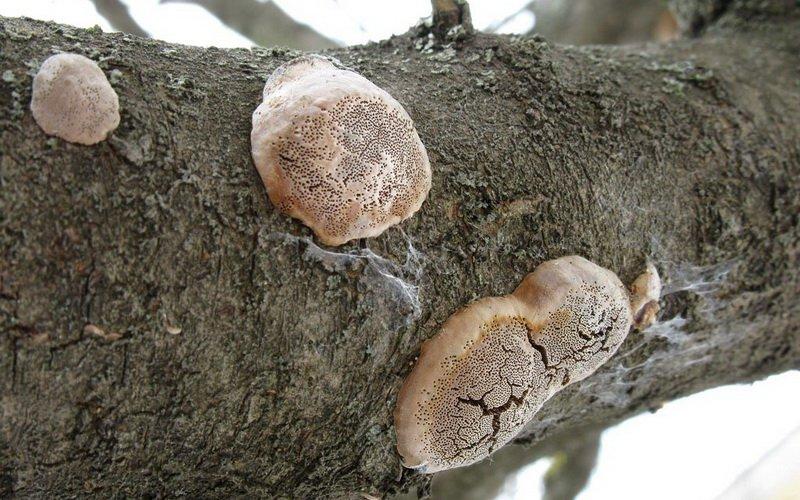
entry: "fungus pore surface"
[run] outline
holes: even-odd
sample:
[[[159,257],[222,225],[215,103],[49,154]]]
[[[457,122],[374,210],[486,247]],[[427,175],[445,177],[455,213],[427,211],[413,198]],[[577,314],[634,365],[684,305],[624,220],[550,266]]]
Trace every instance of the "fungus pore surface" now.
[[[67,141],[87,145],[95,144],[105,139],[118,125],[120,121],[118,96],[110,84],[104,73],[94,61],[78,54],[64,53],[51,56],[43,63],[33,80],[31,108],[35,120],[45,133],[57,136]]]
[[[251,139],[252,156],[272,202],[277,208],[309,226],[324,244],[339,245],[353,239],[379,235],[387,228],[408,218],[420,208],[430,188],[431,174],[427,153],[408,114],[394,98],[362,76],[341,67],[333,60],[319,56],[303,56],[280,66],[269,78],[264,88],[263,101],[253,113]]]
[[[547,399],[569,384],[587,377],[612,356],[626,337],[633,323],[632,298],[615,274],[577,255],[544,262],[528,275],[511,295],[479,299],[448,318],[439,333],[422,345],[420,357],[399,393],[395,414],[398,449],[405,466],[427,473],[468,465],[486,457],[516,436]]]

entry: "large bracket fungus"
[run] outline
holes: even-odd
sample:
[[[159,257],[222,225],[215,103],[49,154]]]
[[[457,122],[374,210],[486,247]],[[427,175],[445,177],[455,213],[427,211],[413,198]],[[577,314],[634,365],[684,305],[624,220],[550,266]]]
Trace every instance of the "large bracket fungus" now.
[[[636,280],[632,296],[614,273],[577,255],[544,262],[528,275],[511,295],[481,299],[453,314],[444,324],[440,332],[422,345],[420,357],[399,393],[395,414],[398,450],[406,467],[429,473],[471,464],[488,456],[516,436],[549,398],[569,384],[586,378],[611,357],[623,342],[637,317],[654,321],[660,285],[658,274],[652,266]]]
[[[118,126],[120,121],[118,96],[103,72],[95,62],[81,55],[69,53],[61,53],[49,57],[42,65],[33,80],[31,108],[35,120],[45,133],[57,136],[67,141],[87,145],[95,144],[103,140]]]
[[[251,138],[252,156],[272,202],[277,208],[309,226],[324,244],[339,245],[353,239],[379,235],[387,228],[408,218],[420,208],[430,188],[431,174],[427,153],[408,114],[394,98],[362,76],[341,66],[333,59],[312,55],[294,59],[277,68],[265,84],[262,102],[253,114]]]

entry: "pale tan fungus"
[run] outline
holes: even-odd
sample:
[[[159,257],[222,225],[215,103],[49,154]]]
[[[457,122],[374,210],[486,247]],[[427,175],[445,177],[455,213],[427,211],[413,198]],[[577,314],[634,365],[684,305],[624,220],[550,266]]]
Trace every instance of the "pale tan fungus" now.
[[[251,138],[252,156],[272,202],[282,212],[299,219],[313,230],[322,243],[337,246],[353,239],[376,236],[389,227],[409,218],[420,208],[430,189],[431,173],[427,153],[410,118],[401,105],[386,92],[355,72],[342,68],[333,60],[320,56],[303,56],[280,66],[267,80],[263,94],[263,101],[253,114]]]
[[[648,263],[646,271],[639,276],[631,285],[631,307],[634,319],[634,327],[639,330],[644,330],[655,322],[657,314],[660,309],[659,303],[662,287],[660,277],[656,268],[652,263]]]
[[[78,54],[64,53],[51,56],[42,65],[33,80],[31,108],[35,120],[45,133],[59,137],[70,142],[87,145],[95,144],[103,140],[118,126],[120,121],[118,96],[108,81],[104,73],[94,61]]]
[[[479,299],[452,315],[444,324],[438,334],[424,343],[418,360],[399,393],[395,413],[397,444],[404,466],[428,473],[471,464],[488,456],[516,436],[547,399],[569,384],[587,377],[612,356],[627,336],[633,321],[629,294],[615,274],[577,255],[544,262],[528,275],[511,295]]]

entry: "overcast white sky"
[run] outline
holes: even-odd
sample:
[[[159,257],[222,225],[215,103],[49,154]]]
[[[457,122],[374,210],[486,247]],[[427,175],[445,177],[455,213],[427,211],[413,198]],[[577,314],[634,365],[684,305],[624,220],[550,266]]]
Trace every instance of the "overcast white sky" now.
[[[740,475],[800,426],[800,372],[794,371],[752,385],[732,386],[714,389],[668,404],[657,413],[637,416],[604,433],[597,469],[580,500],[711,499],[722,493]],[[350,45],[377,40],[405,31],[420,18],[429,15],[430,0],[379,1],[375,0],[278,0],[278,4],[289,14],[329,37]],[[155,38],[183,44],[225,47],[249,47],[253,43],[229,29],[200,7],[183,4],[159,5],[158,0],[127,0],[132,14],[143,28]],[[99,25],[105,30],[112,30],[88,0],[0,0],[0,16],[25,16],[85,27]],[[480,28],[495,25],[519,10],[528,0],[470,0],[475,25]],[[502,498],[518,500],[540,498],[541,481],[549,460],[541,460],[529,466],[509,484]],[[800,477],[800,448],[794,440],[795,447],[781,455],[781,471],[794,470],[794,478]],[[533,25],[534,17],[525,13],[503,26],[503,32],[525,32]],[[725,500],[763,498],[756,496],[738,497],[734,495]],[[757,480],[762,486],[767,479],[758,474]]]
[[[703,500],[716,498],[724,492],[746,471],[770,453],[776,456],[756,473],[744,477],[736,489],[728,492],[724,500],[800,499],[800,482],[800,407],[796,401],[800,382],[800,371],[790,371],[753,384],[721,387],[668,403],[656,413],[639,415],[608,430],[602,436],[598,464],[587,487],[579,496],[578,500]],[[506,491],[497,500],[526,500],[540,498],[543,492],[542,479],[551,459],[542,459],[529,465],[506,485]],[[795,496],[777,497],[775,491],[791,487]],[[759,492],[767,492],[770,496],[758,496]]]

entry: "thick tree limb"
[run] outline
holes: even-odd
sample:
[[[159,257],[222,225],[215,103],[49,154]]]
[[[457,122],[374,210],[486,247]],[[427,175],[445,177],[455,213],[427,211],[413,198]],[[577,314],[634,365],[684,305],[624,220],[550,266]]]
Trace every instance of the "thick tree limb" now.
[[[669,45],[628,48],[561,48],[536,39],[479,35],[432,50],[409,36],[332,53],[388,90],[406,106],[428,148],[435,174],[430,197],[416,217],[381,237],[325,252],[313,244],[308,229],[271,208],[249,157],[250,118],[268,73],[295,54],[283,51],[200,49],[25,20],[0,20],[0,363],[0,487],[24,497],[53,495],[139,496],[143,495],[333,497],[403,490],[428,480],[401,468],[395,452],[391,413],[397,391],[422,343],[457,308],[478,297],[509,292],[527,272],[546,259],[578,252],[631,280],[650,257],[670,281],[662,326],[645,334],[632,333],[613,362],[548,402],[520,442],[533,442],[588,425],[606,425],[707,387],[750,380],[800,366],[800,238],[799,234],[800,112],[797,10],[785,15],[732,20],[736,12],[726,12],[719,21],[738,30],[706,29],[704,38]],[[89,148],[45,137],[28,112],[32,71],[55,50],[79,51],[101,61],[120,97],[123,122],[108,141]]]

